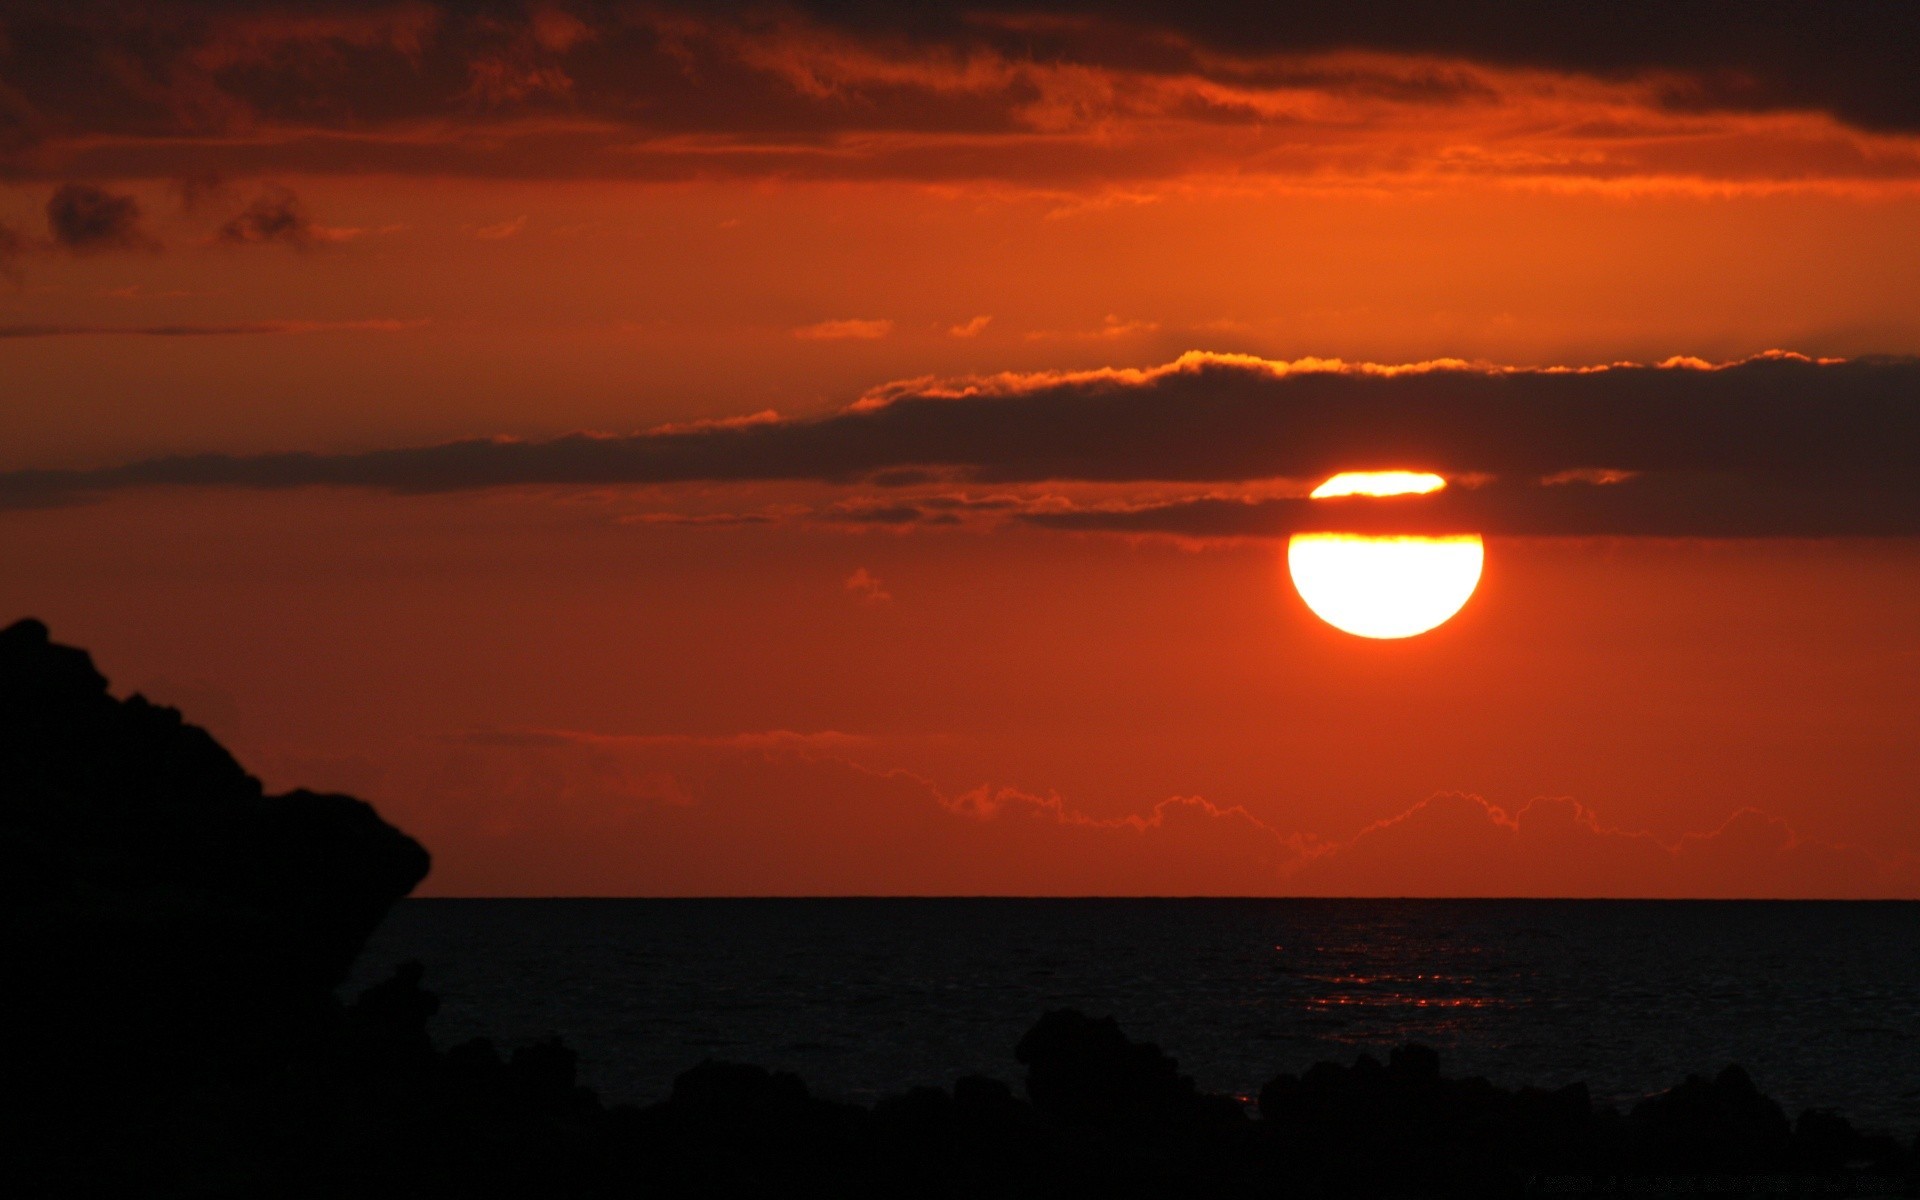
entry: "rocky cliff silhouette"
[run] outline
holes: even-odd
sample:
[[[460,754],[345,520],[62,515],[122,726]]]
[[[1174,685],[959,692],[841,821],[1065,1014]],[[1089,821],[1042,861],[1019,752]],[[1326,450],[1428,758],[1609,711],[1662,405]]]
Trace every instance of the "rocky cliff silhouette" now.
[[[116,701],[84,651],[50,643],[44,624],[24,620],[0,632],[0,837],[4,838],[5,953],[38,1020],[96,1024],[84,1056],[68,1050],[62,1072],[166,1064],[173,1070],[220,1069],[314,1020],[387,910],[427,874],[426,851],[352,797],[297,792],[271,797],[205,732],[138,696]]]
[[[52,643],[43,624],[25,620],[0,632],[0,931],[14,1007],[0,1077],[9,1152],[0,1162],[6,1195],[149,1197],[541,1197],[1160,1198],[1220,1193],[1328,1197],[1500,1196],[1533,1193],[1914,1194],[1914,1148],[1818,1111],[1792,1121],[1735,1066],[1711,1080],[1692,1078],[1624,1113],[1592,1104],[1583,1085],[1551,1092],[1443,1077],[1437,1055],[1419,1046],[1272,1079],[1252,1113],[1237,1100],[1202,1093],[1157,1046],[1131,1041],[1113,1020],[1049,1012],[1018,1043],[1025,1095],[980,1076],[859,1107],[814,1097],[798,1077],[741,1064],[705,1062],[680,1075],[667,1101],[645,1108],[605,1105],[575,1081],[573,1054],[556,1041],[500,1053],[486,1040],[439,1050],[427,1031],[437,1005],[415,963],[345,1005],[334,992],[379,919],[427,873],[427,852],[356,799],[298,791],[271,797],[208,734],[138,697],[116,701],[84,652]]]

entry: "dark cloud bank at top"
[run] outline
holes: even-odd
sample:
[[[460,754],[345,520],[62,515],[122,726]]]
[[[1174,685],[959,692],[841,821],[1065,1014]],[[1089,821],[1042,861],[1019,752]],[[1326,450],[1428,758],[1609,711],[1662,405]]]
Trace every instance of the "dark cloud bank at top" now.
[[[1822,361],[1775,355],[1715,368],[1682,364],[1573,370],[1494,369],[1451,364],[1382,368],[1191,354],[1166,367],[895,385],[835,414],[711,423],[624,436],[573,435],[545,442],[484,440],[346,454],[291,453],[170,457],[97,470],[27,470],[0,475],[0,505],[17,508],[73,504],[116,490],[155,485],[263,489],[334,485],[419,493],[527,485],[577,486],[725,481],[814,481],[880,487],[926,477],[1004,484],[1080,481],[1218,485],[1214,498],[1028,512],[1020,519],[1061,528],[1210,536],[1278,535],[1298,528],[1473,529],[1496,535],[1749,536],[1920,535],[1920,359]],[[1235,486],[1270,479],[1312,480],[1346,469],[1429,468],[1461,481],[1433,497],[1350,502],[1242,498]]]
[[[1276,117],[1226,96],[1235,89],[1306,87],[1397,102],[1444,105],[1470,100],[1488,84],[1441,66],[1409,73],[1305,59],[1348,52],[1554,72],[1646,85],[1650,102],[1671,112],[1823,112],[1860,131],[1920,132],[1920,85],[1910,49],[1920,41],[1920,11],[1910,5],[1708,0],[1619,0],[1612,4],[1429,0],[1174,3],[1170,0],[969,0],[900,5],[854,0],[640,4],[608,0],[439,4],[418,0],[173,0],[12,0],[0,9],[0,178],[188,178],[281,171],[688,177],[719,170],[714,152],[736,142],[754,151],[736,170],[946,177],[976,173],[1048,176],[1156,169],[1045,139],[1026,158],[989,165],[962,145],[923,146],[883,163],[849,164],[816,154],[821,139],[852,132],[981,137],[1039,131],[1077,105],[1095,104],[1094,124],[1135,115],[1250,127]],[[1081,90],[1042,100],[1036,74],[1055,69],[1118,81],[1104,102]],[[1154,83],[1180,76],[1223,84],[1156,108]],[[646,141],[679,137],[719,138],[690,156]]]

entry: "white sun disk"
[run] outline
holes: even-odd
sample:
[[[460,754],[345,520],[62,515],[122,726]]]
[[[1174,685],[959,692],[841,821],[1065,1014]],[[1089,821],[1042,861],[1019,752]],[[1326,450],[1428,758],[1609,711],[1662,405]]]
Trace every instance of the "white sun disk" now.
[[[1375,639],[1401,639],[1428,632],[1456,615],[1475,591],[1484,567],[1484,545],[1479,534],[1409,535],[1327,531],[1295,533],[1288,543],[1288,566],[1295,588],[1311,610],[1330,625],[1354,635]],[[1369,506],[1374,499],[1430,495],[1448,487],[1444,477],[1423,470],[1346,471],[1329,478],[1309,494],[1314,501],[1337,501],[1328,510],[1329,518],[1354,502]]]
[[[1295,587],[1309,608],[1324,621],[1346,632],[1373,639],[1406,638],[1429,631],[1458,613],[1476,589],[1484,566],[1484,545],[1479,535],[1423,536],[1374,536],[1334,533],[1294,534],[1288,545],[1288,567]]]
[[[1342,472],[1323,482],[1309,494],[1315,500],[1354,496],[1384,497],[1415,494],[1430,494],[1447,486],[1444,477],[1428,472],[1400,471]]]

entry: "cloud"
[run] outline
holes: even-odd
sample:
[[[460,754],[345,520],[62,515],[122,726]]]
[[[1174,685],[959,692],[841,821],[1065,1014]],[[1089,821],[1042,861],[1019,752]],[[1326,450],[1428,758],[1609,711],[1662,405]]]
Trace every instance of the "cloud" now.
[[[1018,514],[1020,521],[1055,530],[1163,535],[1189,539],[1272,538],[1312,530],[1384,534],[1474,532],[1504,536],[1732,538],[1855,536],[1912,536],[1920,533],[1920,491],[1906,481],[1869,470],[1850,482],[1841,466],[1811,478],[1717,470],[1638,473],[1617,484],[1544,485],[1524,479],[1453,487],[1431,497],[1355,502],[1275,498],[1244,499],[1204,497],[1131,505],[1061,506]]]
[[[957,338],[971,338],[975,337],[984,331],[992,319],[991,315],[978,315],[965,322],[951,326],[947,331],[948,335]]]
[[[72,502],[117,489],[157,485],[257,488],[344,486],[430,492],[527,485],[578,486],[812,480],[841,485],[913,478],[1012,484],[1082,481],[1113,486],[1101,504],[1051,502],[1021,518],[1054,528],[1208,536],[1272,536],[1302,527],[1411,532],[1469,529],[1506,535],[1742,537],[1920,535],[1920,359],[1817,361],[1779,353],[1714,368],[1687,361],[1588,368],[1504,368],[1445,361],[1394,366],[1192,353],[1162,367],[994,376],[889,385],[828,416],[713,422],[623,436],[578,434],[542,442],[491,439],[351,453],[208,454],[154,459],[101,469],[0,473],[0,507]],[[1372,466],[1434,470],[1458,481],[1432,497],[1306,503],[1306,486],[1338,471]],[[871,523],[918,521],[929,514],[916,497],[877,502],[849,498],[840,514]],[[1205,485],[1213,496],[1159,500],[1165,484]]]
[[[909,770],[872,764],[889,753],[888,740],[834,732],[615,736],[559,730],[477,731],[393,754],[385,775],[355,777],[387,813],[436,847],[435,890],[458,894],[841,894],[1535,896],[1878,898],[1920,896],[1920,859],[1906,852],[1865,850],[1804,835],[1774,815],[1743,807],[1717,826],[1670,839],[1609,826],[1594,810],[1566,798],[1536,799],[1510,812],[1479,797],[1443,792],[1340,839],[1286,829],[1244,807],[1181,794],[1119,816],[1094,816],[1061,795],[986,783],[950,789]]]
[[[528,222],[526,214],[511,219],[478,227],[473,230],[473,235],[476,239],[491,241],[504,240],[515,236],[524,231]]]
[[[1328,182],[1476,178],[1682,187],[1911,186],[1920,179],[1920,95],[1901,49],[1912,40],[1911,18],[1897,5],[1777,6],[1762,21],[1730,2],[1640,6],[1626,22],[1608,8],[1401,0],[1361,11],[1327,0],[1296,0],[1262,9],[1257,20],[1233,3],[935,2],[902,13],[863,3],[470,6],[407,0],[310,0],[292,9],[190,0],[161,5],[115,0],[79,5],[27,0],[11,5],[0,53],[0,172],[19,178],[176,178],[304,172],[463,174],[512,178],[797,178],[1004,181],[1055,189],[1201,176]]]
[[[218,232],[218,241],[235,245],[281,244],[306,249],[318,243],[348,240],[360,231],[326,228],[314,224],[297,195],[287,187],[275,185],[268,187],[252,200],[245,209],[225,223]]]
[[[449,744],[505,748],[586,748],[609,752],[669,748],[735,751],[777,751],[846,753],[872,746],[875,738],[833,730],[807,732],[785,729],[756,730],[727,734],[608,734],[575,730],[530,728],[482,728],[451,735],[445,739]]]
[[[844,582],[844,590],[864,604],[873,605],[889,603],[893,598],[878,578],[863,567],[855,570]]]
[[[631,514],[617,519],[623,524],[707,526],[741,526],[778,524],[785,514],[774,512],[709,512],[687,513],[666,511]]]
[[[148,251],[157,249],[159,244],[140,227],[141,207],[134,196],[116,195],[88,184],[68,183],[56,190],[47,203],[45,211],[50,236],[55,245],[75,253],[88,253],[113,250]]]
[[[1115,314],[1108,314],[1099,326],[1090,329],[1057,331],[1053,330],[1032,331],[1025,335],[1028,341],[1061,340],[1108,340],[1126,338],[1156,332],[1160,327],[1157,322],[1135,319],[1124,319]]]
[[[428,323],[424,320],[373,319],[337,321],[298,321],[292,320],[214,324],[210,323],[160,324],[133,326],[114,325],[0,324],[0,339],[89,336],[186,337],[207,337],[336,332],[361,332],[394,333],[420,328]]]
[[[797,328],[792,331],[794,337],[806,340],[871,340],[883,338],[889,335],[893,328],[893,321],[884,319],[839,319],[825,321]]]
[[[957,520],[949,514],[936,513],[916,503],[859,498],[836,502],[821,515],[826,521],[843,524],[879,526],[904,526],[920,524],[954,524]]]
[[[1920,860],[1909,854],[1885,854],[1800,835],[1781,819],[1750,807],[1739,809],[1718,827],[1664,842],[1650,833],[1609,828],[1596,812],[1569,798],[1536,798],[1511,813],[1477,796],[1443,792],[1303,860],[1290,875],[1292,885],[1315,894],[1737,898],[1754,896],[1860,898],[1910,897],[1920,892]]]
[[[1055,797],[987,785],[949,793],[915,773],[856,762],[884,752],[874,740],[822,734],[617,737],[546,730],[529,737],[508,732],[408,748],[380,776],[355,778],[387,814],[435,846],[436,866],[430,887],[442,894],[948,894],[1259,894],[1272,888],[1289,853],[1285,843],[1241,809],[1216,806],[1195,797],[1169,798],[1145,812],[1111,819],[1089,817]]]

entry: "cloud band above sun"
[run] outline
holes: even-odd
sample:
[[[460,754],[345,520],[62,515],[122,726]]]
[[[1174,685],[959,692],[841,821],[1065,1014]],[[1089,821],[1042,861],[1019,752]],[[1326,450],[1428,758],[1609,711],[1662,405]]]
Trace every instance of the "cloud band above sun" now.
[[[913,5],[555,2],[477,6],[409,0],[316,0],[274,7],[208,0],[153,5],[124,0],[19,0],[0,25],[0,173],[34,179],[228,178],[278,173],[460,175],[506,178],[977,180],[1056,188],[1207,177],[1331,184],[1485,177],[1537,185],[1691,189],[1911,186],[1920,180],[1920,96],[1911,85],[1912,15],[1899,5],[1752,7],[1709,0],[1623,6],[1403,0],[1363,7],[1312,0],[1261,6],[1256,21],[1241,5],[987,0]]]
[[[0,474],[0,507],[29,508],[79,503],[122,489],[158,486],[265,489],[324,486],[425,493],[508,487],[807,482],[840,490],[855,508],[891,492],[910,520],[920,502],[910,486],[930,482],[1026,486],[1083,482],[1107,489],[1098,503],[1005,501],[1004,515],[1049,528],[1205,537],[1274,536],[1323,526],[1335,510],[1350,532],[1736,537],[1920,534],[1920,360],[1817,361],[1779,354],[1713,368],[1689,361],[1579,369],[1498,368],[1446,362],[1393,367],[1192,354],[1159,368],[1003,376],[890,386],[839,412],[817,417],[702,423],[625,436],[576,435],[540,442],[489,439],[352,453],[213,454],[160,458],[95,470],[25,470]],[[1458,484],[1425,494],[1313,500],[1274,481],[1323,479],[1341,469],[1389,467],[1440,473]],[[1169,480],[1188,489],[1168,499]]]

